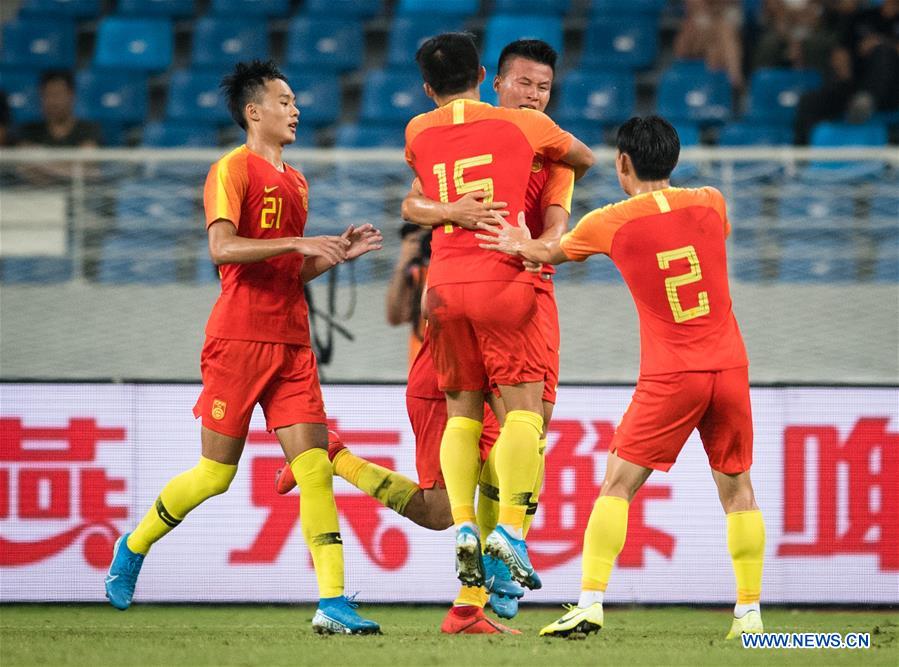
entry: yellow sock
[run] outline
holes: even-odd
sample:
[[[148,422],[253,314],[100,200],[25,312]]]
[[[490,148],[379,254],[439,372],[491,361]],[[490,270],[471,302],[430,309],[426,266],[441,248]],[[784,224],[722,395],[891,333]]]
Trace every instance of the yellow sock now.
[[[333,491],[333,478],[332,467],[325,449],[313,448],[302,453],[293,460],[290,465],[300,491],[300,519],[303,535],[312,557],[321,599],[342,596],[344,589],[344,559],[337,512]]]
[[[545,469],[545,451],[547,442],[545,437],[540,440],[539,446],[540,460],[537,475],[524,521],[522,529],[523,536],[526,537],[537,511],[540,493],[543,485]]]
[[[368,461],[355,455],[346,448],[338,453],[333,462],[333,469],[335,473],[383,505],[403,515],[410,500],[421,488],[410,479],[401,474]]]
[[[481,536],[487,536],[496,526],[498,517],[499,499],[499,490],[495,467],[496,448],[492,447],[487,459],[482,466],[479,481],[479,490],[477,502],[477,523]]]
[[[521,410],[514,410],[507,413],[500,435],[494,447],[497,451],[496,456],[496,467],[500,493],[498,522],[509,526],[520,531],[530,502],[541,458],[538,451],[543,424],[543,417],[537,413]]]
[[[582,564],[582,590],[593,591],[605,591],[614,562],[624,545],[626,536],[629,504],[624,498],[613,496],[601,496],[595,503],[589,519],[585,534]]]
[[[478,444],[483,426],[481,422],[467,418],[457,416],[448,419],[441,443],[440,460],[455,525],[465,522],[476,522],[474,506],[475,491],[477,487],[480,468],[480,457]]]
[[[462,585],[457,597],[454,601],[454,606],[474,606],[482,608],[484,607],[488,598],[488,594],[485,588],[481,587],[474,587]]]
[[[127,545],[130,550],[136,553],[147,554],[151,546],[174,528],[181,523],[188,513],[208,498],[225,492],[236,474],[237,466],[220,463],[201,456],[197,465],[171,479],[164,487],[154,504],[128,538]]]
[[[762,513],[758,510],[727,513],[726,517],[727,523],[727,542],[732,561],[737,587],[737,604],[750,604],[760,601],[765,541],[765,530]]]

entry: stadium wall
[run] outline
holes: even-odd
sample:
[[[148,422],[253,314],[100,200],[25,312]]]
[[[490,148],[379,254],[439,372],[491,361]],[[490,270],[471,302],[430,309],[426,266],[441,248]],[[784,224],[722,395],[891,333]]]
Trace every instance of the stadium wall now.
[[[199,427],[189,411],[200,389],[194,384],[1,384],[0,394],[0,601],[102,601],[102,581],[114,538],[137,522],[168,477],[196,463]],[[753,479],[767,529],[763,600],[772,603],[899,604],[899,392],[898,388],[755,388],[752,395],[756,433]],[[297,495],[277,496],[273,476],[284,460],[257,410],[239,472],[228,493],[201,506],[173,534],[155,546],[144,567],[136,601],[295,602],[316,599],[314,575],[297,523]],[[607,594],[609,602],[732,603],[735,588],[726,549],[724,520],[700,443],[694,434],[671,473],[654,475],[631,505],[629,537]],[[630,397],[631,387],[562,386],[550,436],[545,487],[529,543],[546,585],[525,599],[542,602],[571,601],[579,590],[581,538],[603,474],[610,436]],[[455,593],[451,531],[435,533],[411,525],[338,479],[335,483],[347,561],[347,588],[366,601],[448,602]],[[331,419],[353,451],[415,477],[413,440],[404,411],[403,386],[327,385],[323,388]]]

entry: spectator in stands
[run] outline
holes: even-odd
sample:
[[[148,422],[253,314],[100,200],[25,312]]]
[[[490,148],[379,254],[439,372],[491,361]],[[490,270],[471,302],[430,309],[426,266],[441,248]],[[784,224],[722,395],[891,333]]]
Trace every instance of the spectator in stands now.
[[[52,70],[44,73],[41,78],[40,85],[41,104],[44,120],[23,125],[19,134],[19,140],[22,145],[38,145],[54,147],[94,147],[100,145],[100,130],[95,124],[77,118],[74,113],[75,96],[74,79],[72,73],[67,70]]]
[[[774,67],[781,68],[815,69],[823,73],[829,68],[830,53],[841,41],[840,32],[847,16],[855,11],[856,0],[831,0],[825,4],[806,0],[767,0],[764,4],[761,17],[762,33],[758,39],[752,58],[753,69]]]
[[[878,7],[860,9],[858,0],[842,0],[838,5],[840,40],[829,53],[829,68],[825,73],[824,84],[820,89],[802,94],[798,105],[795,126],[795,144],[802,145],[808,144],[812,128],[819,122],[845,118],[851,122],[866,122],[875,111],[893,110],[899,106],[899,0],[886,0]]]
[[[674,41],[674,55],[681,59],[702,58],[710,70],[722,70],[726,72],[736,94],[741,94],[745,86],[745,81],[742,62],[743,52],[741,33],[743,14],[740,0],[685,0],[685,17]]]

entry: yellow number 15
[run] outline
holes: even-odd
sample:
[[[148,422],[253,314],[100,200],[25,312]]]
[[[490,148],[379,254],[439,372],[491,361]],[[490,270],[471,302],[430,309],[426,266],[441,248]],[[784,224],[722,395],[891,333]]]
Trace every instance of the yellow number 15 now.
[[[492,203],[494,195],[494,186],[493,179],[489,177],[466,182],[464,178],[464,170],[468,168],[487,165],[493,162],[493,154],[484,154],[458,160],[453,164],[453,180],[456,192],[460,196],[470,192],[483,191],[487,194],[484,199],[487,204]],[[449,202],[447,167],[447,163],[438,163],[433,166],[433,173],[437,176],[440,201],[445,204]],[[444,229],[445,233],[451,233],[453,229],[453,224],[445,224]]]
[[[702,279],[701,267],[694,247],[691,245],[676,249],[657,253],[658,264],[660,269],[665,270],[669,268],[672,261],[687,259],[691,270],[687,273],[665,278],[666,293],[675,322],[680,323],[703,316],[708,315],[710,311],[708,294],[705,290],[698,293],[698,305],[685,310],[681,305],[677,289],[682,286],[696,282]]]

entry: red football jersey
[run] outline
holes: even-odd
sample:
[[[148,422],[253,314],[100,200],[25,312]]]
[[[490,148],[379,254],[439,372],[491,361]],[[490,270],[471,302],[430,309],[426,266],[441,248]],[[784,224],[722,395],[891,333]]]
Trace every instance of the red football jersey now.
[[[206,335],[219,338],[310,345],[308,313],[300,277],[304,259],[300,253],[290,253],[259,262],[220,265],[221,293],[207,322]],[[285,164],[283,172],[242,145],[211,166],[205,185],[204,200],[207,227],[218,220],[229,220],[236,226],[238,235],[247,238],[259,239],[303,236],[308,208],[308,188],[306,180],[299,171]]]
[[[603,253],[609,255],[620,271],[636,303],[640,324],[641,348],[641,376],[684,371],[713,371],[748,365],[745,347],[732,308],[727,272],[725,240],[730,231],[724,198],[718,190],[707,187],[699,189],[668,188],[638,195],[587,214],[561,241],[561,248],[570,259],[582,261],[592,254]]]
[[[525,198],[525,220],[533,239],[538,237],[544,232],[544,217],[546,209],[554,204],[560,206],[570,214],[574,183],[574,170],[566,164],[549,160],[536,154],[533,161]],[[557,271],[552,264],[543,264],[540,274],[553,274]],[[543,278],[536,274],[538,287],[543,287]]]
[[[498,108],[482,102],[459,98],[433,111],[414,117],[406,127],[406,158],[420,180],[425,196],[435,201],[450,202],[469,192],[482,190],[487,192],[487,201],[507,201],[512,221],[525,209],[525,197],[531,167],[535,153],[551,160],[559,160],[569,151],[573,138],[542,113],[530,110]],[[524,272],[522,262],[514,257],[480,249],[474,232],[449,224],[434,229],[432,233],[432,255],[429,270],[429,287],[449,283],[477,282],[494,280],[530,282],[534,279]]]

